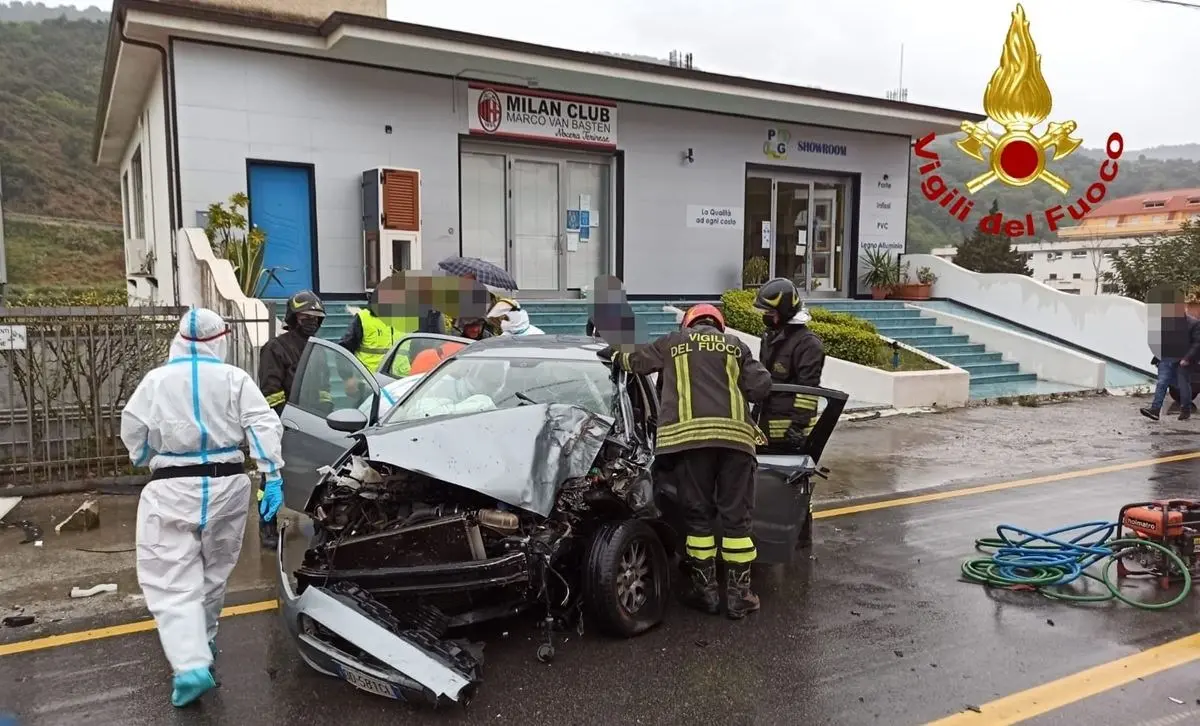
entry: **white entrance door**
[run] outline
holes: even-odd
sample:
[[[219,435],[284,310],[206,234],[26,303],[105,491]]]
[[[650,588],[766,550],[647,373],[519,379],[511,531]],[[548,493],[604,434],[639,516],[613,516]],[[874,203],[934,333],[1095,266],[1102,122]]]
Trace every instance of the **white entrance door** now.
[[[562,234],[560,194],[559,163],[513,159],[511,184],[513,216],[512,253],[512,268],[520,290],[560,290],[564,288],[560,273]]]
[[[568,288],[579,289],[590,287],[597,276],[607,271],[609,228],[608,214],[609,206],[609,164],[565,161],[567,194],[566,209],[580,209],[580,228],[577,234],[568,230],[566,245]],[[587,216],[587,224],[585,228],[583,216]]]
[[[462,221],[462,255],[484,259],[502,268],[508,268],[507,247],[505,156],[500,154],[462,152],[461,159],[460,193]]]

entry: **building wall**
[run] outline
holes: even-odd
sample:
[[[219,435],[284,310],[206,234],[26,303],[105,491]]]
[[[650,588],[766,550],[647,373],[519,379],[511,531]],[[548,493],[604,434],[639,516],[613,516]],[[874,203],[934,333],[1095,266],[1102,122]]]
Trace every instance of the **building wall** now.
[[[136,130],[125,151],[120,168],[128,293],[132,302],[170,305],[176,303],[174,295],[174,273],[172,263],[172,235],[169,206],[168,149],[161,67],[153,78],[144,101]],[[134,220],[137,208],[133,198],[135,188],[132,161],[139,148],[141,152],[141,172],[142,180],[141,211],[144,227],[142,238],[136,238]],[[156,258],[149,276],[136,274],[144,254],[152,250]],[[124,186],[128,174],[128,195]],[[150,276],[158,281],[156,286],[150,281]]]
[[[689,229],[686,224],[688,205],[744,207],[746,165],[792,170],[861,173],[859,245],[882,244],[901,252],[905,238],[909,140],[905,138],[784,124],[665,108],[622,104],[619,111],[618,145],[625,153],[624,281],[629,291],[674,294],[714,292],[741,285],[744,230],[723,228]],[[787,130],[792,145],[785,160],[772,159],[764,151],[768,129]],[[846,156],[800,153],[795,146],[800,139],[846,146]],[[683,163],[682,154],[691,147],[695,162]],[[879,210],[881,200],[890,205],[890,211]],[[880,220],[888,225],[886,232],[878,229]]]
[[[459,135],[468,131],[465,83],[455,87],[448,79],[178,41],[173,48],[184,225],[195,224],[196,212],[246,187],[246,159],[309,163],[315,168],[320,291],[327,293],[362,292],[360,172],[383,165],[416,169],[422,172],[422,246],[426,264],[459,252]],[[905,233],[909,140],[905,138],[813,128],[620,103],[616,142],[624,154],[624,280],[633,294],[712,294],[740,283],[744,231],[715,228],[691,229],[687,224],[687,205],[743,207],[747,164],[861,174],[859,242],[902,250]],[[794,145],[785,161],[764,154],[768,128],[785,128],[793,139],[845,145],[846,156],[802,153]],[[693,148],[695,162],[687,165],[680,160],[685,149]]]
[[[1098,239],[1094,238],[1016,244],[1015,249],[1027,256],[1032,278],[1056,290],[1081,295],[1105,294],[1103,274],[1112,270],[1112,256],[1125,247],[1140,245],[1142,241],[1137,238]],[[952,262],[957,250],[956,246],[931,249],[930,255]]]

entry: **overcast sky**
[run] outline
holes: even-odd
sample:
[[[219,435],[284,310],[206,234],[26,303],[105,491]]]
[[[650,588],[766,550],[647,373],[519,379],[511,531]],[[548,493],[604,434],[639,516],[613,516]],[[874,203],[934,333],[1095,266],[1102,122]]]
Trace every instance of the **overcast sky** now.
[[[390,18],[581,50],[626,52],[665,57],[672,48],[693,53],[695,66],[712,71],[878,96],[900,84],[900,45],[904,44],[903,80],[911,102],[981,112],[982,92],[997,64],[1015,2],[1008,0],[727,0],[614,0],[576,4],[553,0],[454,0],[450,2],[388,0]],[[1121,131],[1129,148],[1200,142],[1200,91],[1196,90],[1196,72],[1200,65],[1200,10],[1141,0],[1024,0],[1024,5],[1055,103],[1051,120],[1076,119],[1086,147],[1100,147],[1111,130]],[[111,1],[43,0],[46,4],[111,7]]]

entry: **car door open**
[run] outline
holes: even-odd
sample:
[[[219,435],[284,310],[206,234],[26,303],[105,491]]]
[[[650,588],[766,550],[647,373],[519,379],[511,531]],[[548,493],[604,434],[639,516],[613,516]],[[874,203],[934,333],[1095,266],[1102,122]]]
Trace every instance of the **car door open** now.
[[[791,562],[799,545],[811,539],[811,505],[814,476],[824,476],[824,471],[818,468],[819,460],[839,420],[848,399],[847,393],[833,389],[783,384],[772,384],[771,394],[798,394],[818,398],[818,419],[799,450],[787,452],[757,454],[758,466],[756,478],[754,516],[754,538],[760,564],[787,564]]]
[[[347,431],[332,428],[327,418],[337,410],[336,420],[348,420],[347,411],[358,409],[366,403],[368,413],[363,415],[363,425],[369,425],[377,414],[380,387],[374,376],[345,349],[335,343],[314,337],[309,340],[298,364],[287,403],[281,415],[284,431],[282,444],[284,463],[283,471],[285,506],[302,511],[319,477],[317,470],[332,463],[351,443]]]
[[[393,380],[419,373],[428,372],[428,365],[437,363],[473,341],[462,337],[431,333],[413,333],[400,338],[392,347],[381,362],[379,370],[375,372],[377,380],[382,379]]]

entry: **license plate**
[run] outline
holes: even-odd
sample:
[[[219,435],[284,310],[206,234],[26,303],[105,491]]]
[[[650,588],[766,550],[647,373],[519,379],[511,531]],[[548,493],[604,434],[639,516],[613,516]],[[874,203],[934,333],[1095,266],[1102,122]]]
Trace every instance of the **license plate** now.
[[[339,669],[344,680],[353,686],[366,692],[392,699],[400,699],[393,686],[389,683],[343,665],[339,664]]]

